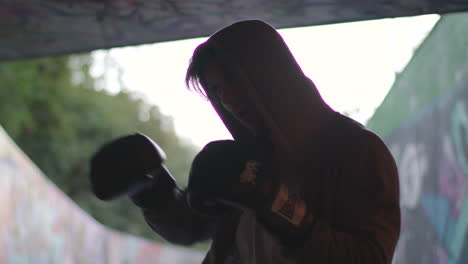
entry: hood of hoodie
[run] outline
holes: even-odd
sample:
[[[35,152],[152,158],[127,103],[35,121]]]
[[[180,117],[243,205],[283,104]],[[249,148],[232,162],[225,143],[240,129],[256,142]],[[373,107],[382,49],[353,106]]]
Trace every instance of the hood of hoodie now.
[[[244,89],[243,94],[247,94],[264,120],[269,132],[269,139],[277,150],[285,154],[288,158],[295,159],[301,157],[306,149],[317,140],[321,129],[325,126],[334,111],[323,101],[317,89],[311,80],[305,76],[280,34],[271,26],[261,21],[255,20],[249,20],[235,23],[217,32],[207,40],[214,48],[217,57],[222,60],[224,65],[228,65],[230,71],[240,83],[237,89]],[[246,142],[256,140],[254,136],[228,112],[218,100],[211,100],[212,104],[235,140]]]

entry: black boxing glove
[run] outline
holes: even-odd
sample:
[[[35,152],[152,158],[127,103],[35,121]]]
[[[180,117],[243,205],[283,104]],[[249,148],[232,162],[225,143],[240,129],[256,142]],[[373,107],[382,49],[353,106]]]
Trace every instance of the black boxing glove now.
[[[229,207],[234,207],[242,209],[250,209],[255,210],[259,205],[263,203],[267,196],[263,195],[265,187],[268,183],[264,179],[262,172],[262,163],[261,158],[257,157],[255,151],[246,146],[231,140],[212,141],[204,147],[195,157],[191,167],[187,190],[186,189],[188,203],[191,208],[199,212],[210,215],[223,213]]]
[[[159,201],[163,201],[168,195],[172,195],[176,187],[175,181],[163,164],[166,157],[165,154],[157,144],[145,135],[139,133],[119,138],[108,143],[101,147],[93,156],[91,160],[91,166],[90,180],[93,193],[101,200],[111,200],[126,195],[130,196],[135,204],[141,207],[152,207]]]
[[[244,210],[248,210],[252,212],[263,226],[268,229],[287,245],[292,246],[300,245],[313,225],[314,218],[301,198],[293,193],[284,185],[280,183],[272,176],[275,172],[271,171],[270,159],[266,153],[231,140],[209,142],[195,158],[192,164],[187,192],[188,203],[195,211],[208,212],[213,208],[208,205],[223,205]]]

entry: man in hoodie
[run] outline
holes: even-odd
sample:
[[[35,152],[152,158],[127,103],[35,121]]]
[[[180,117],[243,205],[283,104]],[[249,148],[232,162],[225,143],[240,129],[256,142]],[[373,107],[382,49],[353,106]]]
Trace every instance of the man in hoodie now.
[[[172,243],[187,244],[210,238],[214,241],[203,263],[391,263],[400,230],[400,216],[398,174],[394,160],[383,142],[374,134],[356,122],[332,110],[322,99],[315,85],[303,73],[281,37],[273,27],[261,21],[242,21],[220,30],[195,50],[186,77],[187,83],[208,98],[233,137],[234,141],[218,141],[210,143],[197,155],[192,165],[188,188],[179,194],[169,197],[163,205],[144,207],[144,216],[152,228]]]

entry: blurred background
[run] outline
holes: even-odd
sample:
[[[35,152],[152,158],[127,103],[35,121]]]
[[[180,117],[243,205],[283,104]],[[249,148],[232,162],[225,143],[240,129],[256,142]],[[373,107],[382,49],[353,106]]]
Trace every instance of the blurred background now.
[[[166,165],[182,188],[187,184],[188,171],[193,157],[209,141],[231,137],[208,102],[198,95],[187,90],[184,84],[185,71],[193,50],[218,28],[243,17],[220,18],[199,32],[194,32],[184,24],[165,24],[168,33],[172,27],[185,38],[174,36],[158,41],[145,39],[147,32],[119,30],[119,23],[112,28],[98,19],[119,8],[108,3],[109,10],[95,0],[87,2],[84,9],[71,8],[60,1],[38,1],[38,5],[0,3],[0,45],[0,124],[4,131],[0,135],[0,218],[4,222],[0,228],[0,263],[177,263],[199,263],[210,242],[198,244],[190,248],[183,248],[168,244],[147,226],[139,210],[126,199],[104,203],[93,196],[88,182],[89,158],[100,145],[119,136],[139,132],[146,134],[159,144],[167,154]],[[466,142],[468,120],[464,102],[468,93],[468,14],[453,9],[442,15],[435,12],[395,13],[360,13],[361,17],[353,18],[344,16],[339,20],[301,22],[284,20],[285,14],[273,14],[264,20],[284,26],[279,31],[304,71],[316,84],[321,94],[332,108],[359,121],[384,138],[396,159],[400,172],[403,229],[394,263],[465,263],[468,259],[468,207]],[[35,22],[47,20],[50,14],[69,18],[75,16],[88,19],[83,23],[101,23],[100,35],[114,34],[101,43],[82,27],[70,25],[70,32],[64,32]],[[138,21],[148,23],[151,14],[141,11]],[[135,19],[136,14],[128,13],[128,17],[113,17],[117,22],[119,18]],[[54,9],[49,14],[42,12],[41,5]],[[133,39],[126,33],[141,36],[141,41]],[[45,48],[33,48],[40,42]],[[50,34],[43,38],[38,34]]]

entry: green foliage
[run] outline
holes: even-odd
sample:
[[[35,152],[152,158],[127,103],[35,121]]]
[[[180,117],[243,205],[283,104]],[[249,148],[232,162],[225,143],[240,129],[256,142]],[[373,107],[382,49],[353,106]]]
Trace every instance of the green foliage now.
[[[182,186],[186,184],[190,164],[197,151],[196,147],[185,142],[176,135],[171,118],[161,114],[157,106],[150,105],[136,95],[124,90],[114,95],[102,90],[96,89],[96,81],[89,74],[91,59],[90,55],[77,55],[70,57],[57,57],[5,63],[0,64],[0,123],[13,139],[44,173],[81,207],[102,223],[119,230],[152,239],[159,239],[155,233],[149,229],[143,219],[139,210],[126,199],[109,202],[103,202],[94,197],[90,191],[88,177],[89,169],[88,165],[89,159],[99,146],[108,141],[120,136],[136,132],[144,133],[157,142],[165,151],[169,158],[166,165]]]

